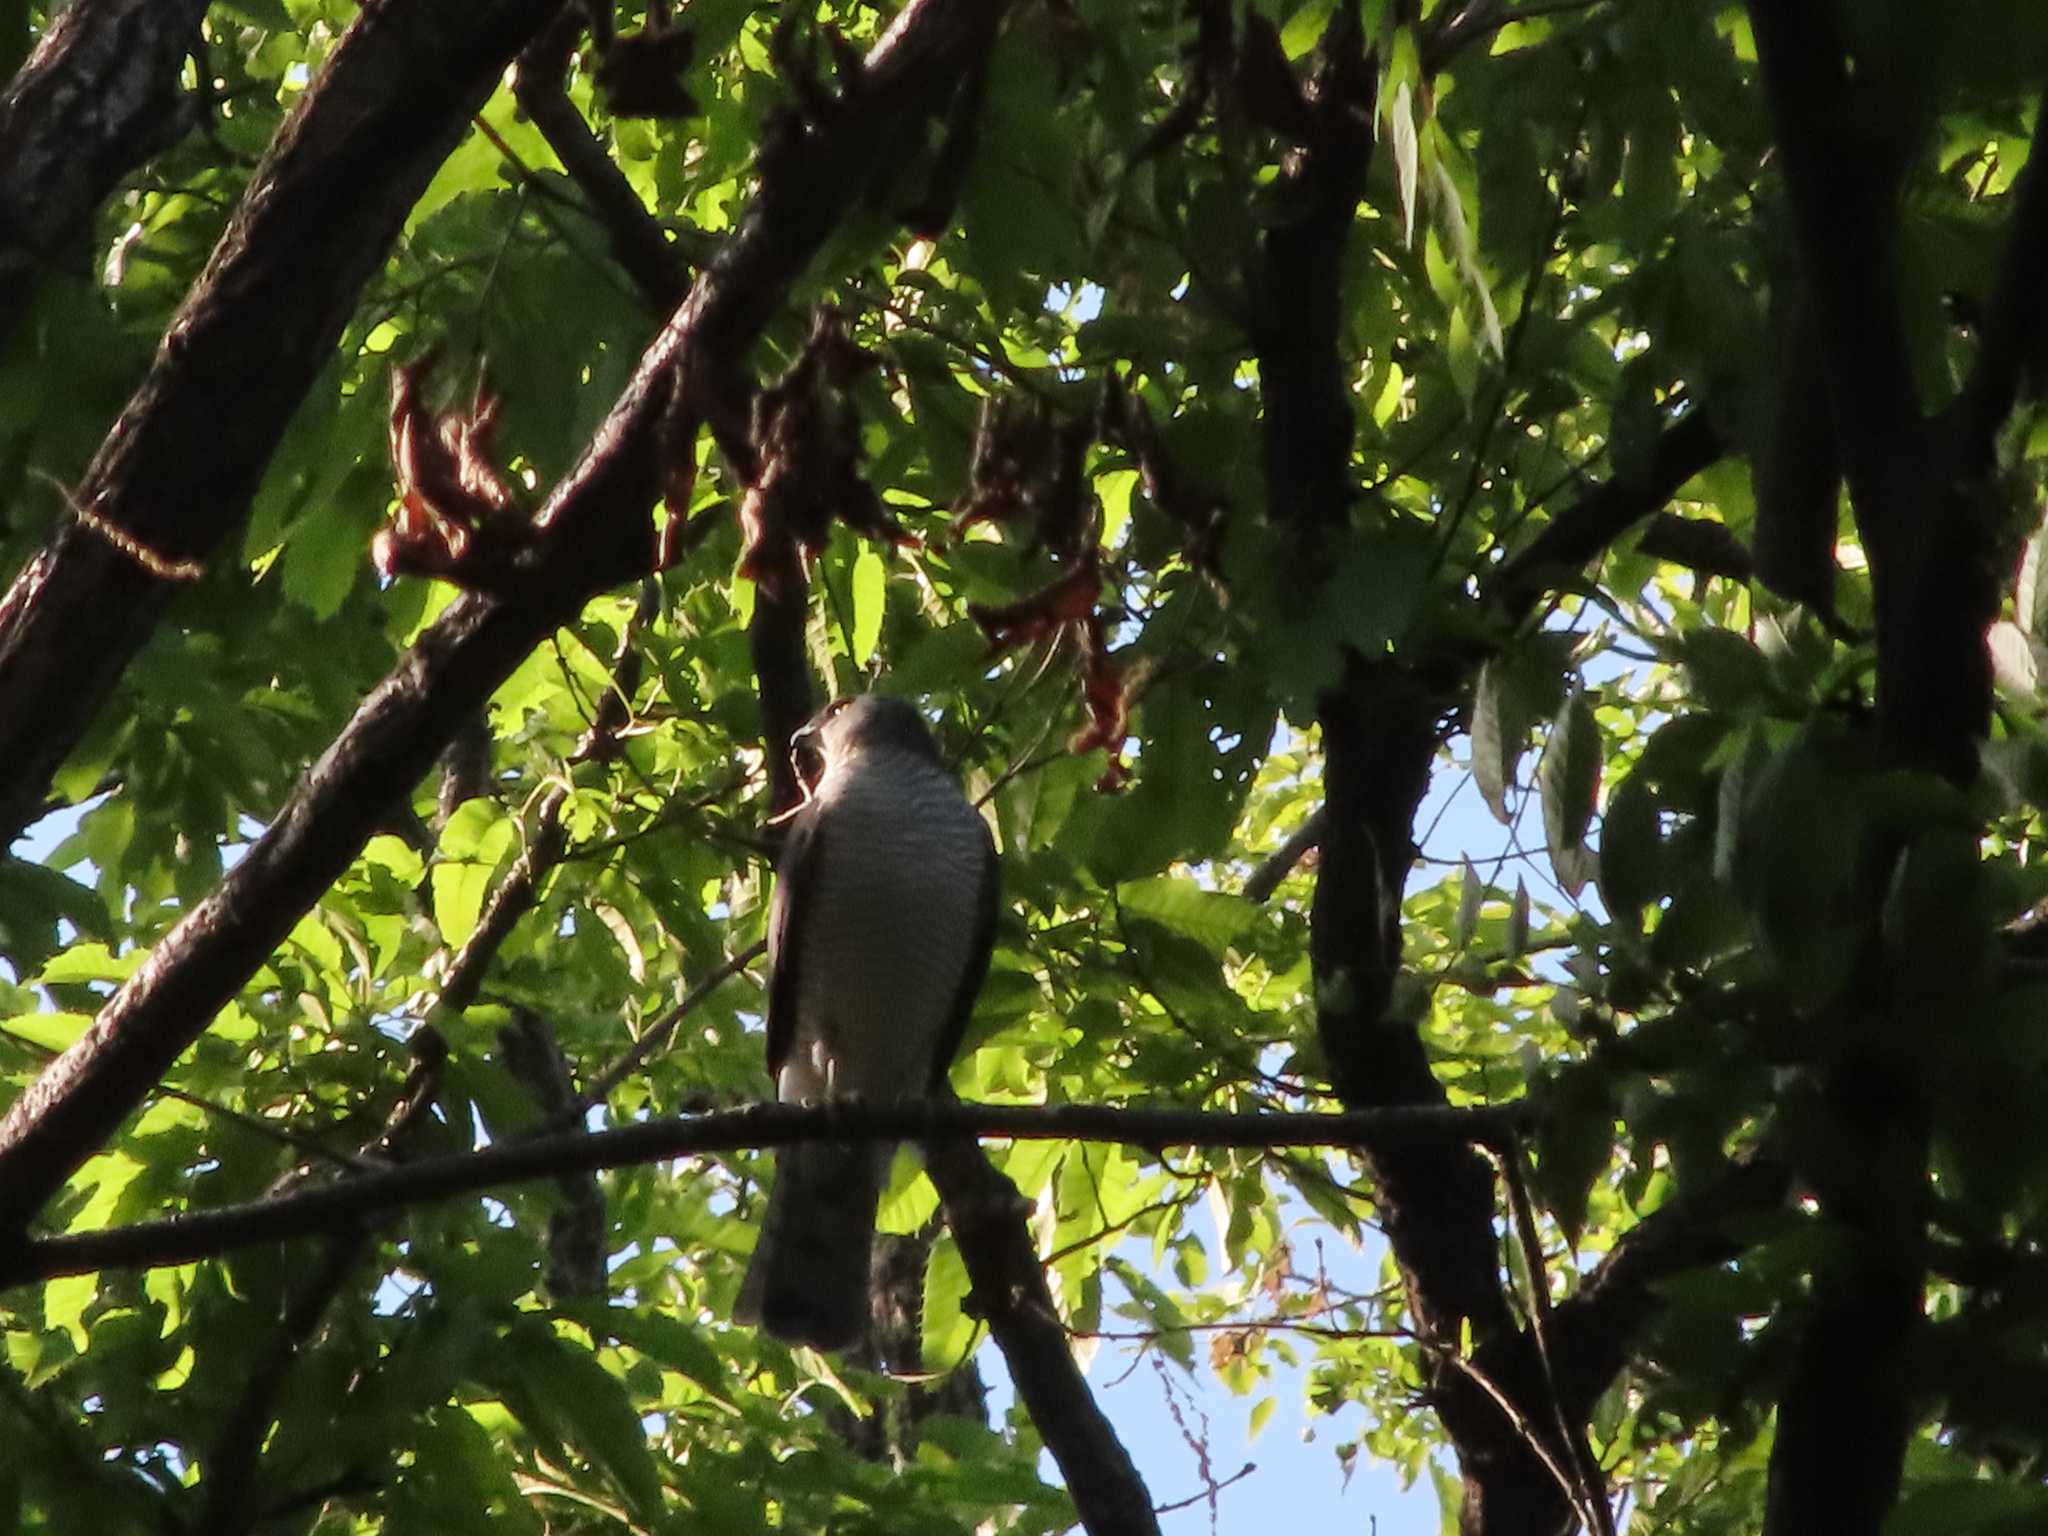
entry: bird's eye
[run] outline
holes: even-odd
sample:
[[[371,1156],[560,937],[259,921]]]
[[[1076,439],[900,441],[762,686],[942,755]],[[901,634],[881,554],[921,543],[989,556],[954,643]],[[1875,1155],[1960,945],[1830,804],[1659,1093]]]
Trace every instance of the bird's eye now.
[[[796,771],[807,787],[814,787],[823,773],[824,765],[823,753],[817,735],[814,731],[807,731],[798,735],[792,742],[792,758]]]

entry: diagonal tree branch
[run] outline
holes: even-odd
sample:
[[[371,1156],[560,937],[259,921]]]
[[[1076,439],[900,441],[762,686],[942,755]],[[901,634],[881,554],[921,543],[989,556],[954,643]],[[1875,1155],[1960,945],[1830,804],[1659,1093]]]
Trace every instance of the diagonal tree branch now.
[[[1085,1528],[1094,1536],[1155,1536],[1159,1528],[1150,1495],[1129,1455],[1096,1402],[1077,1363],[1024,1217],[1027,1206],[1015,1187],[973,1142],[950,1141],[927,1144],[927,1167],[941,1197],[972,1284],[971,1300],[1002,1349],[1015,1387],[1062,1472]]]
[[[1685,482],[1726,454],[1733,445],[1704,412],[1696,407],[1664,430],[1648,457],[1641,480],[1609,479],[1552,519],[1526,548],[1502,565],[1486,584],[1486,592],[1513,624],[1522,622],[1561,577],[1575,574],[1635,524],[1658,512]]]
[[[364,282],[383,260],[408,211],[488,96],[508,61],[561,0],[487,0],[455,8],[431,0],[395,0],[363,10],[273,142],[207,265],[168,330],[145,380],[101,445],[75,496],[76,514],[0,596],[0,844],[10,843],[41,808],[52,774],[76,745],[159,620],[182,572],[186,577],[240,526],[255,488],[294,411],[332,353]]]
[[[1554,1308],[1552,1319],[1558,1372],[1565,1401],[1582,1410],[1594,1402],[1626,1364],[1635,1341],[1663,1305],[1657,1286],[1678,1274],[1736,1258],[1746,1247],[1734,1234],[1737,1224],[1779,1208],[1791,1187],[1790,1171],[1783,1163],[1763,1158],[1730,1165],[1719,1177],[1666,1203],[1627,1231],[1575,1292]]]
[[[688,288],[685,263],[567,94],[567,65],[585,21],[581,10],[565,10],[549,30],[521,54],[513,88],[518,101],[589,202],[608,239],[613,256],[652,307],[666,314]]]
[[[223,882],[179,923],[77,1041],[12,1105],[0,1129],[0,1231],[20,1228],[124,1119],[354,857],[390,806],[414,787],[457,729],[548,633],[572,619],[591,595],[648,570],[653,559],[648,513],[660,490],[663,425],[675,388],[716,397],[894,140],[884,129],[940,107],[957,75],[991,45],[1002,7],[972,0],[910,0],[868,56],[859,76],[860,127],[836,133],[791,117],[771,127],[763,146],[759,188],[740,226],[642,359],[637,373],[576,467],[554,490],[539,516],[529,577],[510,595],[466,594],[424,633],[295,788],[275,820]],[[9,694],[0,651],[0,706]]]
[[[94,213],[128,173],[176,140],[189,125],[180,107],[179,73],[206,9],[205,0],[77,0],[54,18],[33,52],[0,96],[0,351],[33,298],[38,272],[63,259],[65,247],[87,233]]]

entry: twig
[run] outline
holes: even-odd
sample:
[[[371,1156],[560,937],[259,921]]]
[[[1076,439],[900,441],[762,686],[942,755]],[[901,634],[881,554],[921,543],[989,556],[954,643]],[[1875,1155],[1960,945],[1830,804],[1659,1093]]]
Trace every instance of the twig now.
[[[613,257],[634,282],[647,306],[665,315],[686,292],[688,279],[685,263],[567,95],[567,66],[584,18],[579,8],[566,8],[551,29],[521,54],[513,86],[516,98],[589,203],[589,211],[605,231]]]
[[[1327,807],[1319,806],[1280,846],[1261,861],[1246,880],[1242,895],[1250,901],[1261,905],[1268,900],[1306,854],[1320,843],[1327,820]]]
[[[766,952],[766,941],[762,939],[723,963],[695,986],[669,1012],[643,1033],[615,1063],[598,1074],[563,1118],[569,1121],[579,1120],[592,1108],[604,1102],[613,1090],[667,1040],[682,1020],[719,986],[741,972]]]
[[[1576,1482],[1559,1463],[1544,1439],[1507,1394],[1475,1363],[1453,1349],[1425,1343],[1430,1352],[1451,1365],[1479,1388],[1498,1408],[1551,1475],[1581,1519],[1588,1519],[1587,1512],[1580,1507],[1580,1496]]]
[[[1529,1284],[1531,1330],[1557,1432],[1573,1460],[1577,1476],[1570,1491],[1582,1519],[1597,1536],[1614,1536],[1612,1512],[1598,1483],[1599,1474],[1589,1450],[1567,1413],[1553,1356],[1550,1334],[1551,1303],[1541,1243],[1526,1182],[1523,1151],[1519,1139],[1511,1137],[1497,1152]]]
[[[348,1152],[326,1146],[308,1134],[166,1084],[160,1084],[155,1092],[163,1097],[182,1102],[261,1137],[310,1157],[353,1171],[365,1171],[374,1165]],[[0,1026],[0,1035],[10,1043],[34,1051],[46,1060],[53,1059],[58,1052]]]
[[[1215,1495],[1224,1489],[1244,1479],[1256,1471],[1256,1463],[1247,1461],[1236,1473],[1210,1484],[1202,1491],[1177,1501],[1155,1506],[1155,1514],[1163,1514],[1173,1512],[1204,1502],[1213,1502]]]

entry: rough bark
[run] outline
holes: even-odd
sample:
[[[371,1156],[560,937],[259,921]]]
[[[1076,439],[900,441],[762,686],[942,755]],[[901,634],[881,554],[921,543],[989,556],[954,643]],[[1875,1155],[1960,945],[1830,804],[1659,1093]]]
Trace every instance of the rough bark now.
[[[1156,1149],[1183,1146],[1269,1148],[1349,1145],[1369,1139],[1382,1144],[1503,1143],[1526,1117],[1516,1108],[1401,1107],[1347,1114],[1146,1110],[1090,1105],[1024,1106],[918,1100],[883,1103],[836,1101],[813,1107],[774,1103],[630,1125],[595,1133],[566,1129],[392,1168],[376,1168],[287,1196],[203,1210],[133,1225],[31,1240],[0,1252],[0,1287],[101,1269],[148,1268],[211,1257],[241,1246],[322,1235],[339,1223],[519,1182],[740,1149],[771,1148],[818,1140],[944,1141],[964,1137],[1108,1141]]]
[[[76,0],[55,19],[0,98],[0,351],[29,306],[41,271],[60,263],[88,230],[95,211],[129,173],[175,141],[189,125],[180,104],[179,80],[183,59],[195,43],[207,0]]]
[[[646,571],[654,558],[648,510],[659,494],[665,423],[678,386],[714,399],[872,173],[889,136],[876,130],[941,106],[957,74],[990,45],[1002,8],[963,0],[911,0],[870,54],[859,85],[863,133],[789,119],[771,127],[763,146],[760,187],[740,227],[644,356],[636,375],[574,470],[555,489],[540,515],[527,581],[507,596],[465,595],[421,637],[292,792],[276,819],[216,890],[185,917],[75,1043],[16,1101],[0,1128],[0,1230],[19,1229],[129,1114],[360,849],[392,805],[418,782],[450,739],[528,652],[596,593]],[[24,653],[0,649],[0,718],[16,730],[6,659]],[[129,436],[156,435],[161,404],[138,413]],[[109,684],[113,668],[74,654],[68,662]],[[20,697],[51,716],[50,689],[30,687]],[[542,20],[546,8],[531,0],[518,13]],[[52,578],[47,570],[28,585],[40,591]],[[43,611],[31,591],[24,611]],[[0,631],[17,640],[27,625]],[[102,586],[94,603],[115,600]]]
[[[1061,1470],[1084,1527],[1095,1536],[1156,1536],[1159,1529],[1151,1498],[1132,1461],[1098,1405],[1074,1359],[1025,1218],[1025,1203],[1013,1184],[971,1143],[955,1142],[928,1146],[927,1163],[964,1257],[972,1287],[971,1299],[1002,1349],[1014,1386]]]
[[[1557,1466],[1573,1465],[1574,1448],[1557,1443],[1532,1341],[1519,1329],[1502,1286],[1493,1170],[1473,1146],[1442,1138],[1434,1144],[1365,1142],[1376,1205],[1402,1277],[1417,1331],[1432,1344],[1420,1360],[1429,1396],[1456,1450],[1465,1493],[1459,1528],[1471,1536],[1554,1536],[1569,1525],[1572,1512],[1564,1490],[1531,1441],[1540,1434]],[[1401,963],[1400,899],[1415,853],[1410,830],[1436,755],[1438,700],[1396,666],[1353,661],[1347,680],[1322,705],[1327,820],[1311,917],[1311,952],[1317,983],[1318,1027],[1340,1096],[1349,1107],[1443,1105],[1446,1101],[1414,1021],[1394,1015],[1392,994]],[[1514,1407],[1519,1426],[1482,1382],[1453,1360],[1469,1335],[1477,1372]]]
[[[1991,672],[1984,631],[1997,614],[2010,517],[1993,475],[1993,441],[2038,359],[2044,322],[2037,277],[2048,239],[2048,198],[2038,130],[1974,371],[1954,407],[1940,419],[1922,414],[1895,282],[1898,175],[1911,152],[1917,116],[1885,83],[1913,63],[1876,54],[1850,59],[1833,2],[1791,7],[1758,2],[1749,6],[1793,227],[1853,512],[1870,564],[1877,616],[1879,744],[1885,766],[1929,771],[1967,785],[1991,717]],[[1900,1487],[1904,1457],[1921,1412],[1908,1368],[1924,1332],[1931,1100],[1918,1037],[1933,1024],[1888,995],[1876,942],[1855,986],[1832,1009],[1809,1115],[1821,1123],[1834,1155],[1798,1171],[1818,1196],[1831,1241],[1815,1268],[1773,1446],[1766,1514],[1767,1536],[1825,1528],[1857,1536],[1885,1529]],[[1862,854],[1868,867],[1890,869],[1899,833],[1878,828]]]
[[[524,42],[545,22],[561,0],[489,0],[454,8],[428,0],[394,0],[362,12],[269,148],[214,253],[169,328],[144,381],[105,439],[74,496],[90,519],[71,517],[0,598],[0,845],[10,842],[42,809],[51,776],[76,745],[161,617],[178,583],[168,573],[182,563],[203,562],[241,526],[256,487],[297,406],[332,353],[365,281],[378,267],[416,200]]]

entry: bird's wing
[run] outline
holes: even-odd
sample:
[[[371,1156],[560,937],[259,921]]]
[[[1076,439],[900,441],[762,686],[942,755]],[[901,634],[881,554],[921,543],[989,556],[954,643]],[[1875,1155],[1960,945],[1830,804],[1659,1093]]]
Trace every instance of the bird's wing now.
[[[951,1007],[934,1051],[927,1091],[935,1094],[944,1086],[952,1060],[961,1046],[977,998],[989,971],[1000,904],[1000,866],[995,847],[983,823],[984,848],[977,900],[976,924]]]
[[[771,1079],[777,1079],[795,1041],[799,978],[800,937],[807,915],[823,842],[822,817],[815,802],[792,819],[780,859],[771,903],[768,936],[771,969],[766,1024],[767,1062]]]

